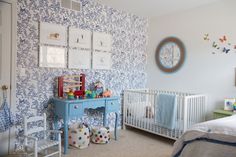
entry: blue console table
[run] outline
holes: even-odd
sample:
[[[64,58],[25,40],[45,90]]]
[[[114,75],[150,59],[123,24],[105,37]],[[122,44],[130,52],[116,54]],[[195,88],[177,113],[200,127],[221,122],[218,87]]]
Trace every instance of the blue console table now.
[[[102,107],[104,108],[103,125],[105,126],[107,125],[106,118],[108,113],[114,112],[116,115],[114,136],[115,134],[115,140],[117,140],[117,129],[119,110],[119,97],[109,97],[111,98],[106,98],[86,99],[78,99],[70,100],[66,99],[54,98],[53,97],[52,102],[54,106],[54,124],[57,128],[58,117],[59,117],[63,118],[64,124],[64,154],[68,154],[68,125],[66,125],[70,119],[71,118],[76,117],[81,118],[84,114],[84,110],[89,108],[94,109]]]

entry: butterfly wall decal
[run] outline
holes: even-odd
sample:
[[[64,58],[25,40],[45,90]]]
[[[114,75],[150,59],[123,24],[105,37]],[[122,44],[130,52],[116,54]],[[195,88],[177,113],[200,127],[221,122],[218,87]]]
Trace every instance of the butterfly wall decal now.
[[[212,43],[212,47],[215,48],[220,49],[220,48],[216,42],[215,41]]]
[[[221,43],[223,43],[227,41],[227,39],[225,35],[220,38],[219,39]]]
[[[225,47],[223,48],[223,52],[227,54],[228,52],[229,54],[230,49]]]
[[[225,35],[222,36],[217,39],[219,40],[210,40],[209,35],[209,33],[205,33],[203,37],[204,40],[207,41],[213,41],[209,43],[213,44],[212,45],[212,49],[213,47],[214,49],[212,52],[212,54],[217,54],[217,52],[219,52],[223,53],[228,54],[233,51],[236,53],[236,44],[229,41],[227,36]],[[217,50],[219,51],[216,51]]]
[[[209,38],[209,34],[207,33],[206,35],[205,33],[203,38],[206,42],[207,41],[211,40]]]
[[[213,42],[212,47],[216,48],[217,46],[216,42]]]

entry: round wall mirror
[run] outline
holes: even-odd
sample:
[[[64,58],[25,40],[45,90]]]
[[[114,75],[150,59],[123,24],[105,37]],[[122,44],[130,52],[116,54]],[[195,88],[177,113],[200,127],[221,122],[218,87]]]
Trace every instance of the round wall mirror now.
[[[185,51],[184,44],[177,38],[173,37],[169,37],[161,41],[156,50],[156,57],[155,55],[156,62],[159,68],[163,71],[169,73],[177,71],[180,68],[184,61],[185,57]]]

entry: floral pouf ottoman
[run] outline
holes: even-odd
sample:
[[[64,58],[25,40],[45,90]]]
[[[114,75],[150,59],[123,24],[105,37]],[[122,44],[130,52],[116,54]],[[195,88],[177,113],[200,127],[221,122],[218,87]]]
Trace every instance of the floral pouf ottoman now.
[[[91,139],[93,143],[102,144],[104,144],[109,143],[110,139],[110,133],[109,128],[101,127],[94,127],[96,128],[92,128],[92,135]]]
[[[87,126],[83,124],[75,124],[69,128],[69,145],[76,147],[80,149],[83,149],[88,147],[90,142],[90,134],[88,126]]]

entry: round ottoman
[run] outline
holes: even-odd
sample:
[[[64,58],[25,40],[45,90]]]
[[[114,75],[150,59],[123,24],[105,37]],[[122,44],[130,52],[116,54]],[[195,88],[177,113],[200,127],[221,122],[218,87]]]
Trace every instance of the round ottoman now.
[[[93,128],[92,131],[92,137],[91,139],[93,143],[102,144],[104,144],[109,143],[110,139],[110,133],[109,128],[101,127],[95,127],[97,128]]]
[[[82,124],[75,124],[69,128],[69,134],[68,132],[69,138],[69,145],[76,147],[80,149],[83,149],[88,147],[90,142],[90,134],[89,129],[86,125]]]

